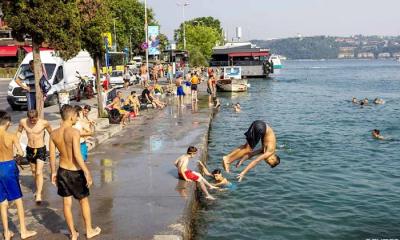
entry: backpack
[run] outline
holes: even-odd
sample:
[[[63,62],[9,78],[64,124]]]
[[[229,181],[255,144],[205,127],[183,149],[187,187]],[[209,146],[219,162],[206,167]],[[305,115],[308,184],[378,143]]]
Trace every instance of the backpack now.
[[[46,96],[49,91],[50,91],[51,87],[51,85],[47,79],[43,76],[42,77],[40,80],[39,84],[44,96]]]
[[[121,116],[119,110],[115,109],[113,109],[109,111],[109,124],[119,124],[121,120]]]

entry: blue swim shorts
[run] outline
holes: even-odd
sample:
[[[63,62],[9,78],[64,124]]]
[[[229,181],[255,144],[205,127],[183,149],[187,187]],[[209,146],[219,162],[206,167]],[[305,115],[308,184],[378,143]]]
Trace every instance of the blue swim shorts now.
[[[182,86],[178,86],[177,89],[177,96],[185,96],[185,94]]]
[[[15,160],[9,160],[11,161],[0,162],[0,202],[3,202],[5,200],[9,201],[13,201],[18,199],[22,197],[22,193],[19,182],[19,170],[18,168]]]
[[[88,158],[88,148],[86,142],[82,142],[80,145],[80,148],[83,160],[86,162]]]

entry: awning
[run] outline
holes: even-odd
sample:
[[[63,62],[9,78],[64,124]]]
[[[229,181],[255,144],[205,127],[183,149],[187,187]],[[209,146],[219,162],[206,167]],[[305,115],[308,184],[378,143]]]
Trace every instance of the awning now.
[[[229,57],[249,57],[253,56],[254,57],[265,56],[269,56],[269,52],[233,52],[228,54]]]
[[[15,57],[17,56],[18,46],[0,46],[0,57]]]
[[[32,51],[32,47],[23,47],[24,51],[27,53],[33,52]],[[40,48],[40,51],[52,50],[53,49],[45,48]]]

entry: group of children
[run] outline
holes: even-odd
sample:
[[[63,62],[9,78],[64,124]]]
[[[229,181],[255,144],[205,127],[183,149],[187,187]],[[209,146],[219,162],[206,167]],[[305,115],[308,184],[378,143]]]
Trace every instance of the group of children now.
[[[22,150],[19,138],[23,130],[27,133],[28,143],[26,150],[26,157],[32,168],[32,172],[34,176],[36,185],[35,200],[38,205],[42,203],[43,173],[43,167],[44,163],[47,159],[44,138],[45,130],[49,133],[50,137],[49,144],[49,152],[51,176],[51,183],[57,186],[57,194],[63,198],[63,207],[65,219],[71,235],[71,239],[78,239],[79,235],[75,228],[72,212],[72,198],[79,200],[86,229],[86,238],[89,239],[100,234],[101,230],[99,227],[92,228],[92,224],[89,201],[89,188],[92,184],[93,180],[85,162],[87,158],[87,146],[84,148],[86,137],[91,135],[90,130],[85,130],[84,124],[87,120],[88,125],[95,124],[86,117],[89,111],[88,107],[84,107],[64,105],[61,110],[61,116],[62,120],[58,129],[52,129],[48,121],[40,119],[36,110],[28,110],[27,117],[21,120],[17,133],[11,133],[8,130],[11,125],[11,117],[6,111],[0,110],[0,205],[4,239],[9,240],[15,235],[10,230],[8,224],[8,212],[9,202],[14,202],[17,208],[18,217],[20,222],[20,235],[22,240],[37,235],[37,232],[27,230],[25,223],[25,217],[22,199],[22,193],[19,180],[19,172],[17,159],[21,158],[25,154]],[[58,171],[56,168],[56,149],[59,153],[59,166]],[[16,157],[14,154],[14,149],[16,149]]]
[[[216,200],[209,192],[207,188],[212,189],[231,189],[235,186],[229,180],[223,177],[221,169],[216,169],[211,172],[208,169],[201,161],[198,161],[200,167],[205,175],[213,178],[215,182],[214,184],[210,184],[201,174],[192,170],[188,169],[189,160],[194,157],[197,153],[197,148],[191,145],[187,150],[186,154],[182,155],[175,161],[174,165],[177,167],[179,178],[188,182],[192,181],[198,183],[201,189],[205,195],[205,198],[209,200]]]

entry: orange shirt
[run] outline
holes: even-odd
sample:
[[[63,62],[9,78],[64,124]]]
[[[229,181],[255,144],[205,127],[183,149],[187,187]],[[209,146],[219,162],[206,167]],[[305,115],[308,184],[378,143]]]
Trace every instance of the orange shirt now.
[[[191,83],[194,84],[199,84],[199,78],[197,76],[193,76],[191,79]]]

